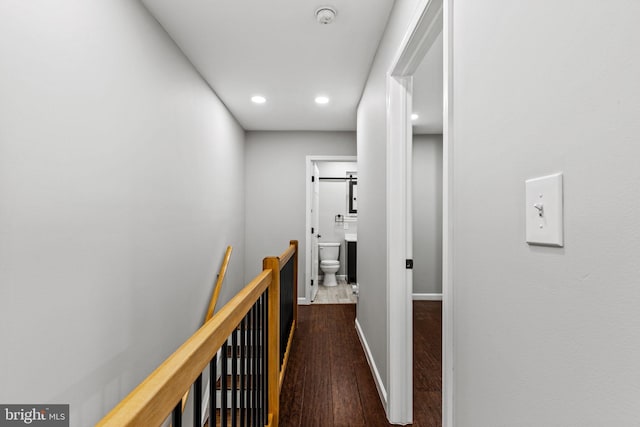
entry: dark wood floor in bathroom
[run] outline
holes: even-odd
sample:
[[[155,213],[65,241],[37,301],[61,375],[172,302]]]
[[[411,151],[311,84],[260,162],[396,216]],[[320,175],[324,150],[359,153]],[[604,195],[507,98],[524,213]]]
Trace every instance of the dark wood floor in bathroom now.
[[[299,306],[299,328],[296,332],[288,367],[281,394],[280,426],[287,427],[389,426],[370,370],[355,330],[355,305],[321,305]],[[441,426],[441,302],[420,301],[414,304],[414,426]]]

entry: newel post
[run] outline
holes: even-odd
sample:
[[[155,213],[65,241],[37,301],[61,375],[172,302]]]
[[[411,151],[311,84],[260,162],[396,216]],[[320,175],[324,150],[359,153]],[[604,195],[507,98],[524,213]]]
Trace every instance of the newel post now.
[[[272,272],[272,282],[268,289],[268,370],[267,374],[268,382],[268,393],[269,411],[271,415],[271,427],[278,427],[279,419],[279,387],[280,353],[280,263],[278,257],[268,257],[263,260],[263,270],[270,269]]]

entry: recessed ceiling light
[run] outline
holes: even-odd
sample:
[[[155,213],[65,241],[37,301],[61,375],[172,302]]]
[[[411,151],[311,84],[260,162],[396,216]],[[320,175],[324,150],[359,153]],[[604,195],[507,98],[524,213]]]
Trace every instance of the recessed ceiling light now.
[[[411,120],[414,121],[418,119],[419,117],[419,115],[414,113],[412,114],[411,115]]]
[[[266,98],[262,96],[258,95],[254,96],[251,99],[252,102],[258,104],[262,104],[266,102]]]
[[[325,96],[319,96],[315,98],[315,102],[318,104],[325,104],[329,103],[329,98]]]

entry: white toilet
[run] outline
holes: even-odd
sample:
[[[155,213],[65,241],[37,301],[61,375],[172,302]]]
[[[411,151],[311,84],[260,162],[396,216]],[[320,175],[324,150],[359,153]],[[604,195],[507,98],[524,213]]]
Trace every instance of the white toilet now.
[[[320,263],[320,268],[324,274],[323,285],[328,287],[337,286],[336,274],[340,267],[339,255],[340,243],[318,243]]]

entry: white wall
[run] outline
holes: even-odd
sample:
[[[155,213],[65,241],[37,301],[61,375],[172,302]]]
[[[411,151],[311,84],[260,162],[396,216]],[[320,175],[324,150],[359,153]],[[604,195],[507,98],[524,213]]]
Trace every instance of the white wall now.
[[[454,91],[453,262],[455,382],[455,426],[636,426],[640,417],[640,225],[640,110],[639,1],[623,1],[555,2],[484,2],[460,0],[454,1]],[[524,241],[524,179],[564,171],[565,248],[529,246]]]
[[[291,240],[298,240],[300,249],[298,275],[299,297],[305,297],[304,279],[306,258],[305,250],[307,233],[306,226],[306,187],[311,184],[306,181],[306,155],[356,155],[356,141],[355,132],[270,132],[247,132],[245,159],[246,175],[246,223],[245,227],[246,243],[246,257],[245,279],[250,280],[262,270],[262,258],[268,255],[278,255],[285,250]]]
[[[243,280],[244,210],[244,132],[168,37],[137,1],[121,0],[34,2],[5,0],[0,5],[0,287],[0,401],[4,403],[70,403],[72,427],[92,425],[195,331],[201,322],[226,245],[235,246],[221,304],[237,291]]]
[[[414,261],[413,284],[413,293],[425,294],[442,293],[442,191],[443,187],[442,176],[442,134],[438,135],[413,135],[413,257]]]
[[[319,231],[321,235],[320,242],[337,242],[341,244],[339,257],[341,262],[339,271],[335,274],[342,275],[346,274],[345,243],[345,233],[357,233],[357,218],[350,217],[346,222],[335,222],[335,215],[340,214],[344,219],[348,212],[348,200],[349,182],[344,180],[340,181],[324,180],[320,180]],[[346,177],[348,172],[357,172],[357,162],[318,162],[320,177]],[[343,229],[346,224],[348,230]],[[318,274],[323,275],[321,269]]]
[[[374,363],[382,378],[383,386],[387,388],[388,380],[387,361],[388,357],[387,338],[387,299],[386,279],[387,275],[386,216],[386,75],[411,19],[416,11],[417,0],[396,1],[377,53],[358,108],[357,119],[358,169],[359,174],[358,195],[358,281],[361,285],[357,313],[357,319],[370,348]]]

